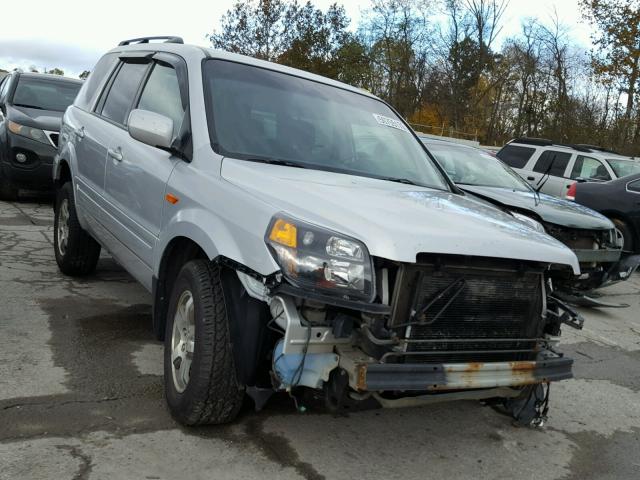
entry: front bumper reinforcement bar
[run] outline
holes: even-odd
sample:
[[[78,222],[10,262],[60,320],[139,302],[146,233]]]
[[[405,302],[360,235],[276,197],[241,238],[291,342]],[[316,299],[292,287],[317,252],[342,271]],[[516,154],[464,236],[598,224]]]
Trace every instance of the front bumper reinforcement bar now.
[[[513,387],[562,380],[572,378],[572,359],[558,356],[550,352],[542,352],[538,361],[443,363],[406,363],[402,364],[380,363],[356,350],[349,350],[337,347],[340,357],[339,364],[349,375],[350,386],[358,391],[435,391],[465,389],[477,389],[503,387]]]

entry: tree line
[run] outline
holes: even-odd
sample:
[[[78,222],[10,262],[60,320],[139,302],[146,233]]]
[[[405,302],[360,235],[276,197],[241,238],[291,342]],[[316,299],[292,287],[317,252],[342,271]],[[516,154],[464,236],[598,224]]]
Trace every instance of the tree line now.
[[[516,136],[536,136],[567,143],[592,143],[634,154],[640,154],[640,0],[581,0],[582,21],[590,25],[592,33],[592,50],[586,51],[571,40],[570,27],[561,23],[557,16],[523,19],[520,31],[510,38],[502,38],[501,32],[508,0],[373,0],[356,25],[352,25],[343,7],[336,3],[324,11],[309,1],[300,4],[295,0],[237,0],[208,37],[214,47],[288,65],[339,80],[370,91],[387,101],[419,129],[426,132],[477,139],[486,144],[499,145]]]

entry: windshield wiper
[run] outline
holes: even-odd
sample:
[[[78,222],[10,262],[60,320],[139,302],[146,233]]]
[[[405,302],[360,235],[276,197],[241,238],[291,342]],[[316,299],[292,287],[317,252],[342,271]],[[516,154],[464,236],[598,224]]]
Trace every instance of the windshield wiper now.
[[[554,154],[549,165],[540,179],[537,186],[536,185],[535,189],[538,194],[542,188],[543,188],[550,176],[550,172],[553,166],[556,159],[556,155]]]
[[[273,165],[285,166],[299,168],[308,168],[305,164],[299,163],[281,159],[265,157],[252,157],[250,158],[245,158],[244,160],[253,162],[262,163]]]
[[[28,108],[42,110],[46,110],[42,107],[41,107],[33,105],[17,103],[14,103],[13,106],[18,107]]]
[[[415,182],[411,180],[406,178],[386,177],[372,177],[381,180],[388,181],[405,184],[409,185],[420,186],[425,186],[423,185]]]

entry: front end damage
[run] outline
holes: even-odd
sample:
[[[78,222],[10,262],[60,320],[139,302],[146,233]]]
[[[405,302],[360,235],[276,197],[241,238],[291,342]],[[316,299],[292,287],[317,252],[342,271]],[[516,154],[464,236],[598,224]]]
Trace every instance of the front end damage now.
[[[270,304],[271,328],[281,332],[272,353],[272,377],[274,389],[293,393],[301,387],[323,390],[329,408],[361,402],[374,402],[383,407],[411,406],[447,400],[466,399],[500,399],[504,406],[528,396],[550,382],[571,378],[573,361],[555,350],[562,322],[581,329],[582,319],[553,294],[548,265],[536,262],[477,257],[419,255],[417,264],[408,264],[373,258],[377,294],[373,302],[355,301],[293,287],[282,278],[265,287],[261,297]],[[524,400],[532,408],[520,412],[527,422],[539,421],[543,413],[539,402]]]
[[[616,229],[601,230],[570,228],[548,223],[544,223],[544,227],[547,233],[571,248],[579,261],[581,274],[577,277],[570,276],[556,282],[556,287],[561,290],[564,298],[574,301],[589,291],[628,279],[638,267],[640,263],[640,255],[632,255],[622,250],[623,242],[622,234]]]

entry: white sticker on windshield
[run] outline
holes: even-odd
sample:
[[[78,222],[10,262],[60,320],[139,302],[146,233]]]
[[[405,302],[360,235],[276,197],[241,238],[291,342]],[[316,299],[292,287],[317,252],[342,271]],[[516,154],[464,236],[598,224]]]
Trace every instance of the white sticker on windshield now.
[[[408,132],[408,130],[404,124],[400,121],[392,118],[377,114],[373,114],[374,117],[379,124],[394,128]]]

